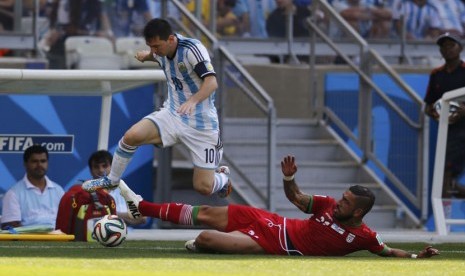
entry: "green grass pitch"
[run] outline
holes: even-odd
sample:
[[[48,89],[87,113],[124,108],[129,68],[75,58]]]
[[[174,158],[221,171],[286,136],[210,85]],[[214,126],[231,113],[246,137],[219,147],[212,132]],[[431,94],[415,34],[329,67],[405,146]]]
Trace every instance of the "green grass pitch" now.
[[[431,259],[402,259],[378,257],[367,252],[360,252],[343,257],[311,257],[248,255],[203,254],[188,253],[183,246],[183,242],[175,241],[126,241],[121,246],[114,248],[106,248],[96,243],[74,242],[59,242],[1,241],[0,246],[0,275],[18,276],[23,275],[76,275],[80,276],[91,275],[231,275],[323,275],[331,276],[338,275],[465,275],[465,244],[438,244],[434,246],[440,250],[441,255]],[[389,244],[412,252],[417,252],[425,246],[424,244],[403,244]]]

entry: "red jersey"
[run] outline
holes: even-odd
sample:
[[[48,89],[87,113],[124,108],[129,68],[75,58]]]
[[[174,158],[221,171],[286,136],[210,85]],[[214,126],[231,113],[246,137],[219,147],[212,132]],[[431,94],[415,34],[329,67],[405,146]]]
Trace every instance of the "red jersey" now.
[[[309,218],[304,220],[298,219],[287,219],[286,231],[295,249],[299,251],[304,255],[323,256],[342,256],[360,250],[368,250],[373,253],[378,254],[385,248],[385,244],[379,239],[377,234],[369,228],[364,223],[357,227],[350,227],[340,224],[337,220],[333,218],[333,213],[337,203],[334,198],[324,196],[314,195],[312,197],[313,203],[310,211],[313,215]]]

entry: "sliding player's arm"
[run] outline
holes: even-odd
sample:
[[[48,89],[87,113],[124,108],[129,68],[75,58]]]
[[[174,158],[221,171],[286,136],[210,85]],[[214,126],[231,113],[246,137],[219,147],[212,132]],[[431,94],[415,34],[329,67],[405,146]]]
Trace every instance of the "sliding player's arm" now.
[[[426,247],[417,254],[411,253],[401,249],[394,248],[390,248],[386,246],[385,245],[385,249],[378,254],[380,256],[385,257],[389,257],[410,258],[431,258],[432,256],[439,255],[439,251],[431,246]]]
[[[288,155],[281,162],[281,166],[283,174],[283,184],[285,193],[288,200],[292,203],[303,212],[307,212],[308,207],[312,198],[311,196],[306,194],[302,193],[297,184],[294,177],[297,171],[297,167],[295,163],[295,157]]]

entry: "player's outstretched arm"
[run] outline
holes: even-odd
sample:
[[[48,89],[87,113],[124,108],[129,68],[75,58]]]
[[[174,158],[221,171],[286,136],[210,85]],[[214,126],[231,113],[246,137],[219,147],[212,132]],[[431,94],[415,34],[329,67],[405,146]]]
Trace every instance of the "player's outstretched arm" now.
[[[144,50],[136,52],[135,56],[134,56],[137,60],[141,62],[150,61],[155,61],[154,57],[152,52],[147,50]]]
[[[297,171],[297,167],[295,161],[295,157],[288,155],[281,161],[281,165],[283,176],[283,182],[285,194],[289,201],[302,211],[306,213],[311,198],[309,195],[302,193],[296,183],[294,178]]]
[[[382,254],[379,255],[381,256],[386,257],[390,257],[411,258],[431,258],[432,256],[439,255],[439,250],[434,248],[431,246],[427,246],[417,254],[413,254],[401,249],[391,248],[389,250]]]

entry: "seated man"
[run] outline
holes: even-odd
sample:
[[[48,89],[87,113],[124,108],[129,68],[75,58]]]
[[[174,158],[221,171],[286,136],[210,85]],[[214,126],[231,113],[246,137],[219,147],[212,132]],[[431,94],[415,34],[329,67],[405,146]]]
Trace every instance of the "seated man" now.
[[[8,190],[3,199],[3,204],[1,222],[2,229],[6,229],[10,227],[14,227],[36,225],[50,225],[51,228],[55,228],[56,217],[60,200],[64,193],[64,191],[62,187],[49,179],[46,175],[48,168],[49,153],[45,147],[38,145],[33,145],[25,150],[23,157],[26,174],[23,179],[18,182]]]
[[[99,178],[109,174],[111,166],[112,158],[111,153],[105,150],[100,150],[95,152],[89,157],[88,164],[89,169],[93,179]],[[128,210],[125,201],[122,197],[118,188],[109,192],[114,199],[116,204],[117,215],[125,221],[129,225],[138,225],[143,224],[147,221],[145,217],[134,218],[128,215]]]
[[[343,256],[359,250],[367,250],[380,256],[410,258],[428,258],[438,254],[438,250],[428,246],[417,254],[413,254],[403,250],[388,247],[375,232],[362,222],[364,215],[369,212],[375,202],[375,196],[368,188],[358,185],[352,186],[342,194],[342,198],[338,201],[330,197],[317,195],[310,196],[301,192],[294,179],[297,167],[293,156],[286,156],[281,163],[285,193],[288,199],[302,211],[314,215],[305,220],[286,218],[273,213],[250,206],[232,205],[219,207],[201,206],[173,203],[156,204],[145,201],[128,188],[124,181],[120,183],[119,188],[128,205],[140,212],[130,212],[134,216],[149,216],[184,225],[205,225],[215,229],[202,231],[197,238],[186,243],[186,248],[191,251],[217,252],[222,253],[251,254],[299,255],[318,256]]]

